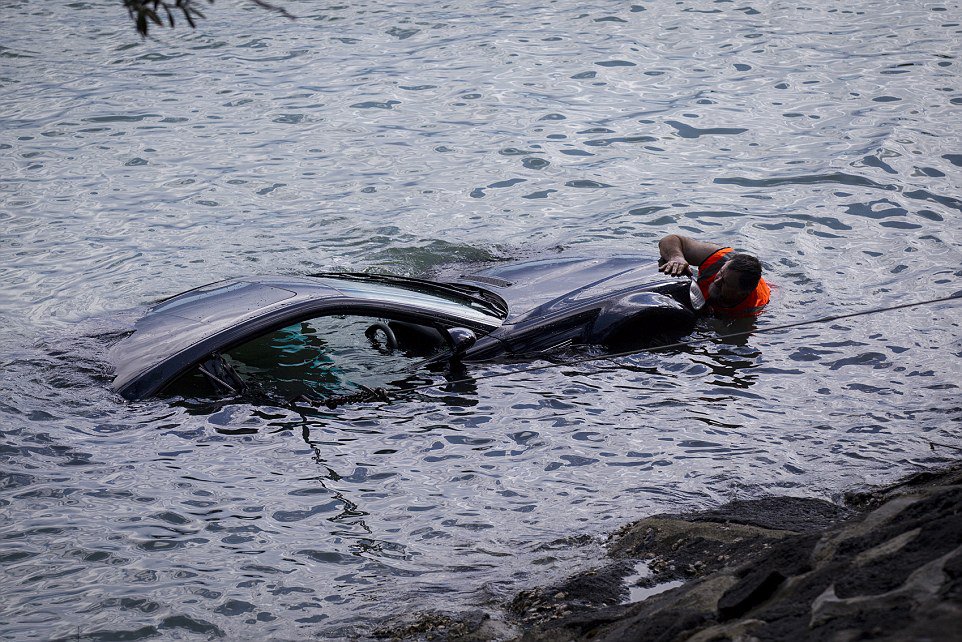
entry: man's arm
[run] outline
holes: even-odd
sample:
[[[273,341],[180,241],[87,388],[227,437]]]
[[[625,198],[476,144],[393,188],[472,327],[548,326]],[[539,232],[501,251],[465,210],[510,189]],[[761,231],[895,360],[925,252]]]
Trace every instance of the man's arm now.
[[[662,238],[659,242],[659,251],[664,263],[659,267],[659,271],[671,276],[688,276],[692,274],[690,267],[692,265],[698,266],[715,252],[723,247],[716,244],[699,241],[683,236],[672,234]]]

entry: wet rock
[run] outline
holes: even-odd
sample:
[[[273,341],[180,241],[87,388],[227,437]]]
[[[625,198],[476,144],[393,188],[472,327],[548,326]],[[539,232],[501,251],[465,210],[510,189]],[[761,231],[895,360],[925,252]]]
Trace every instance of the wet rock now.
[[[790,538],[775,545],[765,554],[765,565],[744,565],[735,572],[738,582],[721,596],[717,604],[718,619],[725,620],[740,617],[769,600],[786,579],[808,572],[811,568],[810,556],[819,539],[817,535],[799,538]]]
[[[420,612],[411,620],[382,626],[372,631],[372,638],[382,640],[427,640],[441,642],[482,642],[506,639],[515,636],[518,632],[499,618],[492,618],[490,614],[479,610],[456,614],[448,614],[432,612]]]
[[[606,608],[620,603],[628,593],[622,579],[633,571],[633,564],[625,561],[619,561],[572,577],[557,585],[537,588],[520,592],[508,606],[508,611],[522,621],[529,624],[542,621],[556,619],[589,610]]]
[[[754,500],[736,500],[717,509],[701,512],[693,517],[699,521],[744,524],[771,530],[784,530],[802,533],[821,531],[850,517],[855,513],[852,509],[814,498],[770,497]],[[686,516],[676,516],[684,520]]]
[[[732,503],[716,510],[681,516],[662,516],[641,520],[612,535],[608,554],[619,559],[646,559],[657,582],[673,576],[687,579],[687,584],[635,604],[582,611],[571,617],[537,624],[522,635],[523,642],[538,642],[558,639],[604,641],[631,639],[660,641],[773,640],[794,639],[836,641],[863,639],[904,640],[962,640],[962,466],[941,473],[916,476],[889,487],[851,496],[853,505],[839,507],[821,501],[778,498]]]
[[[734,523],[702,522],[688,515],[683,517],[667,516],[643,519],[615,533],[609,546],[609,553],[612,557],[624,559],[646,559],[653,574],[651,582],[661,582],[676,579],[690,579],[703,576],[729,565],[731,559],[768,546],[794,534],[790,531],[774,530]]]

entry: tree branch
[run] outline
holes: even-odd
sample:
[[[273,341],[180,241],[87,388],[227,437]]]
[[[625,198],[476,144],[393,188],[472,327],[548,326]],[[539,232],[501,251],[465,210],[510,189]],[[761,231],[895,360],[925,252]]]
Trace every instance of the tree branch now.
[[[191,28],[196,28],[195,19],[202,19],[206,17],[196,5],[204,3],[213,4],[214,0],[123,0],[124,5],[138,32],[143,37],[147,37],[151,24],[161,27],[165,26],[161,14],[166,18],[168,27],[173,28],[175,24],[174,14],[179,13]],[[247,0],[262,8],[279,14],[290,19],[296,18],[291,14],[283,7],[267,0]]]

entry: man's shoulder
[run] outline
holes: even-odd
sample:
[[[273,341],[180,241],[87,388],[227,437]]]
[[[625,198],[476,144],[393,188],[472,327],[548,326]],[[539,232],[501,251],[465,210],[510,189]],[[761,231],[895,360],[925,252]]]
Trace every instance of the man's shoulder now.
[[[708,267],[717,262],[727,255],[733,252],[733,248],[725,246],[716,246],[717,248],[704,259],[699,266],[700,269]]]

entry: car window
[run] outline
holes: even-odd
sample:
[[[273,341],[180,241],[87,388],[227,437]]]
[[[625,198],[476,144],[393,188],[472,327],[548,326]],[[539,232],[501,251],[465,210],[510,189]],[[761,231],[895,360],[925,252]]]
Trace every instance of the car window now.
[[[416,376],[418,369],[425,359],[442,353],[448,348],[444,336],[438,328],[402,322],[383,317],[363,315],[328,315],[297,323],[259,337],[225,353],[222,359],[249,389],[275,398],[290,399],[303,395],[323,399],[331,396],[357,392],[362,386],[370,388],[402,386],[406,380]],[[168,390],[173,393],[191,396],[211,393],[209,377],[198,372],[193,373]]]

